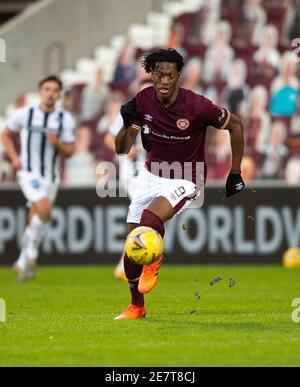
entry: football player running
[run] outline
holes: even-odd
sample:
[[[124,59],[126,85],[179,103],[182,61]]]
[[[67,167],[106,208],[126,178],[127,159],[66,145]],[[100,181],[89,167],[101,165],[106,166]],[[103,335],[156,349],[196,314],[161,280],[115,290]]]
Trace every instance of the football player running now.
[[[37,262],[39,254],[39,247],[43,237],[45,226],[51,215],[52,207],[57,195],[60,179],[60,156],[71,157],[75,150],[75,122],[70,113],[62,108],[55,106],[60,98],[63,86],[61,81],[55,74],[40,80],[39,87],[40,104],[19,109],[9,118],[6,128],[3,133],[2,138],[5,149],[17,174],[18,181],[22,191],[28,202],[29,212],[28,224],[24,234],[20,256],[14,266],[14,271],[19,281],[23,282],[35,278]],[[20,134],[21,139],[21,154],[16,150],[14,138]]]
[[[212,126],[221,130],[226,130],[230,133],[232,152],[232,165],[226,184],[226,197],[232,196],[242,191],[245,185],[241,175],[241,164],[244,152],[244,132],[241,120],[226,109],[216,105],[203,96],[179,87],[178,84],[184,64],[183,57],[174,49],[161,49],[145,55],[142,61],[142,65],[147,73],[151,74],[154,86],[146,88],[120,109],[124,124],[115,139],[116,152],[120,155],[129,153],[136,140],[137,134],[141,132],[143,145],[148,154],[144,169],[140,172],[129,210],[127,221],[128,225],[128,233],[140,226],[150,227],[155,230],[163,237],[165,232],[164,224],[189,206],[202,188],[199,177],[198,164],[203,165],[204,177],[204,184],[207,174],[204,151],[207,126]],[[125,254],[124,261],[125,272],[128,280],[131,294],[131,304],[115,319],[120,320],[145,318],[146,314],[144,295],[152,290],[157,285],[159,270],[163,257],[151,265],[141,266],[131,262]],[[177,166],[175,171],[164,167],[173,165]],[[187,164],[190,168],[187,174],[185,170]],[[182,167],[179,174],[178,165]]]

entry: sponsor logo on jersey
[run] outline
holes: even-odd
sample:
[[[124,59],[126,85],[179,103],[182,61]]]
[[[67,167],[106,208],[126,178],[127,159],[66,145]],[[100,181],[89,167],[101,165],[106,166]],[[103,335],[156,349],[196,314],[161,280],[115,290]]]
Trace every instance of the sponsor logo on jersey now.
[[[190,122],[186,119],[179,119],[177,122],[177,127],[181,130],[185,130],[190,126]]]
[[[154,118],[153,117],[153,116],[149,114],[145,114],[145,120],[150,121],[148,122],[152,122]]]

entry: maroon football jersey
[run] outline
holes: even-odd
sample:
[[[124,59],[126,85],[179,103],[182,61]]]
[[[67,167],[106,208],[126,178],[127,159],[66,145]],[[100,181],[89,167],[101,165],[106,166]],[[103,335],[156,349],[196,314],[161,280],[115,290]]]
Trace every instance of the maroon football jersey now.
[[[166,162],[170,164],[175,162],[179,162],[183,165],[188,163],[194,166],[199,162],[204,163],[206,176],[205,149],[206,130],[208,126],[212,126],[216,128],[223,129],[227,126],[230,118],[230,113],[225,109],[214,104],[208,99],[203,96],[186,89],[180,88],[177,98],[173,105],[167,108],[160,102],[156,95],[154,87],[150,87],[140,92],[136,97],[137,105],[137,118],[133,126],[141,130],[143,145],[148,154],[148,158],[146,162],[146,166],[150,172],[153,172],[152,164]],[[196,169],[193,169],[193,182],[195,179]]]

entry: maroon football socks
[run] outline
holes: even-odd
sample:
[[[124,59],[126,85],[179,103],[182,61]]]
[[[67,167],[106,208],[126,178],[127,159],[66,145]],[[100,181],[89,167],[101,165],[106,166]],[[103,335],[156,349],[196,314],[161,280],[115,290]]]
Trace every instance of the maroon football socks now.
[[[125,273],[128,280],[129,288],[131,293],[132,299],[132,304],[139,307],[143,307],[144,305],[144,295],[139,292],[138,289],[139,279],[141,275],[143,270],[143,266],[137,265],[132,262],[128,259],[127,255],[125,253],[124,262]]]

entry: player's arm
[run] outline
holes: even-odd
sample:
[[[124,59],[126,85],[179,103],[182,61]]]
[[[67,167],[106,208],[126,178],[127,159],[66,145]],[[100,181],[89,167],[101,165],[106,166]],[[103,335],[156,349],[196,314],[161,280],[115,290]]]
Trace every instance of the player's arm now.
[[[107,133],[104,138],[104,143],[108,148],[114,152],[116,152],[115,139],[115,135],[114,137],[111,133]],[[130,152],[129,151],[128,156],[129,160],[133,160],[137,157],[138,153],[138,150],[135,145],[133,145]]]
[[[5,128],[1,136],[4,147],[7,154],[11,161],[12,165],[15,170],[19,170],[22,169],[22,166],[20,158],[15,145],[15,140],[18,135],[19,134],[14,132],[9,129],[10,128]]]
[[[114,152],[116,151],[115,142],[115,137],[110,133],[106,133],[104,139],[104,143],[107,147],[109,149]]]
[[[126,104],[122,106],[121,110],[121,114],[123,119],[123,126],[117,135],[115,139],[115,145],[116,153],[120,155],[123,154],[128,154],[135,143],[138,132],[138,129],[133,126],[137,115],[137,108],[136,99],[134,98]]]
[[[59,141],[58,142],[56,146],[56,147],[59,153],[66,157],[66,158],[70,158],[74,155],[75,151],[75,145],[74,143],[70,144],[63,143]]]
[[[232,156],[232,167],[226,183],[226,197],[232,196],[240,192],[244,189],[245,185],[241,175],[241,165],[244,154],[244,130],[242,122],[239,117],[235,116],[234,114],[230,114],[229,122],[225,128],[229,131],[231,140]]]
[[[76,124],[74,119],[72,115],[68,113],[65,113],[64,118],[63,126],[63,130],[59,138],[55,132],[49,131],[47,133],[47,138],[49,142],[53,145],[60,154],[67,158],[72,157],[76,149],[75,145],[76,139],[75,128],[76,130]]]
[[[239,117],[235,116],[234,114],[230,114],[230,118],[226,128],[229,131],[231,139],[232,155],[232,172],[241,172],[241,165],[244,154],[244,130],[242,122]]]
[[[58,152],[67,158],[68,158],[72,157],[75,152],[75,143],[65,143],[61,141],[60,141],[56,134],[52,132],[48,132],[47,135],[48,141],[56,148]]]

